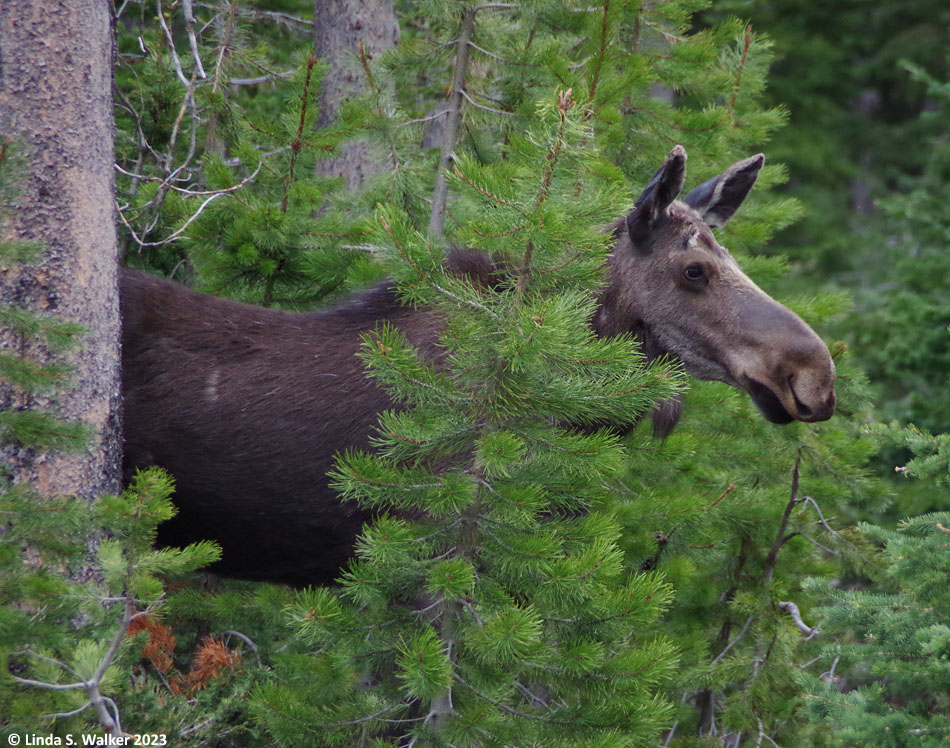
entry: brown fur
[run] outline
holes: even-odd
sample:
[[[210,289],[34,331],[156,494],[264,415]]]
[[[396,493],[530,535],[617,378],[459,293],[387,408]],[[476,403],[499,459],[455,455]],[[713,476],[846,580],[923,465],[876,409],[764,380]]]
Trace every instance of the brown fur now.
[[[126,473],[157,463],[175,475],[178,515],[158,529],[161,544],[180,545],[200,539],[217,539],[224,553],[214,570],[225,575],[303,585],[331,582],[352,553],[353,542],[370,514],[351,502],[341,502],[325,478],[336,452],[351,448],[365,448],[379,412],[393,403],[365,374],[357,354],[361,334],[386,321],[400,329],[414,346],[434,358],[441,319],[429,312],[400,305],[389,285],[380,285],[329,311],[303,314],[260,308],[202,294],[153,276],[125,269],[121,277]],[[720,220],[739,206],[721,201],[722,193],[741,203],[762,162],[749,159],[722,173],[730,184],[705,183],[681,202],[670,202],[679,192],[686,159],[676,149],[637,203],[637,209],[614,227],[615,247],[593,325],[599,336],[635,331],[649,356],[674,355],[699,377],[721,379],[750,392],[770,420],[819,420],[830,416],[833,405],[833,369],[825,346],[803,322],[752,284],[715,240],[703,220],[704,211]],[[479,253],[457,252],[451,255],[452,268],[486,286],[494,283],[496,268]],[[707,286],[698,290],[681,278],[682,262],[705,263],[710,275]],[[679,419],[680,401],[658,405],[654,423],[659,433],[667,433]]]

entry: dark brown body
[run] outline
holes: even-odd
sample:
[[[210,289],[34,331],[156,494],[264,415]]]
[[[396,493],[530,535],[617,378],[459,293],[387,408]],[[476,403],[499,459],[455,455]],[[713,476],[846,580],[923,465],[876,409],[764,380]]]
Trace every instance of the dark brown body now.
[[[328,486],[327,474],[335,452],[348,447],[365,447],[378,413],[391,404],[385,393],[367,378],[357,354],[361,333],[386,320],[403,329],[417,346],[434,339],[436,320],[402,306],[386,288],[376,289],[331,312],[307,315],[249,306],[199,293],[156,277],[124,269],[122,274],[123,364],[126,473],[155,464],[172,471],[177,483],[175,501],[179,514],[159,528],[159,543],[177,546],[200,539],[215,539],[222,544],[223,560],[215,566],[219,573],[251,579],[277,579],[298,585],[330,582],[351,554],[352,543],[368,516],[354,503],[342,503]]]
[[[175,476],[177,516],[159,528],[159,541],[167,546],[214,538],[222,545],[223,557],[214,570],[225,575],[306,585],[333,581],[351,554],[354,541],[369,515],[352,502],[342,503],[325,477],[338,450],[366,447],[379,412],[391,406],[390,398],[365,375],[358,353],[361,334],[386,320],[403,331],[413,345],[432,358],[441,323],[433,313],[401,306],[387,286],[377,287],[328,312],[300,314],[255,307],[202,294],[152,276],[127,270],[121,276],[126,475],[155,463]],[[725,222],[745,198],[763,161],[761,156],[741,162],[677,201],[685,170],[685,153],[677,146],[638,201],[635,210],[615,227],[615,248],[609,264],[609,277],[592,324],[600,336],[632,331],[640,337],[649,356],[670,355],[701,379],[719,379],[748,392],[768,419],[777,423],[829,419],[834,409],[834,368],[825,345],[803,321],[752,284],[708,229]],[[491,266],[477,254],[455,253],[455,269],[490,282]],[[678,403],[666,403],[656,412],[662,431],[672,427],[679,415]]]

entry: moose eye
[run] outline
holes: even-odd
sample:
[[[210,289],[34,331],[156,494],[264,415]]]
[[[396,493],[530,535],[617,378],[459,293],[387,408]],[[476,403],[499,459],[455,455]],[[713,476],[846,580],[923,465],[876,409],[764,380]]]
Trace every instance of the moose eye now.
[[[685,278],[690,281],[697,281],[702,280],[705,276],[702,267],[698,265],[688,265],[683,272]]]

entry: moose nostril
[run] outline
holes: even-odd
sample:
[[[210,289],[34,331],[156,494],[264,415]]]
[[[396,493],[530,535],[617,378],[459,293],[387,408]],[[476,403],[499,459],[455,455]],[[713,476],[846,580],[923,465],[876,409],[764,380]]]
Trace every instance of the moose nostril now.
[[[787,381],[792,394],[793,399],[797,412],[797,419],[802,421],[813,422],[822,421],[831,418],[834,413],[836,400],[833,389],[830,394],[821,401],[816,403],[814,407],[808,405],[800,399],[794,386],[793,378],[791,375]]]
[[[788,384],[794,400],[797,411],[798,420],[807,421],[813,420],[814,410],[806,404],[799,398],[795,389],[792,376],[788,376]]]

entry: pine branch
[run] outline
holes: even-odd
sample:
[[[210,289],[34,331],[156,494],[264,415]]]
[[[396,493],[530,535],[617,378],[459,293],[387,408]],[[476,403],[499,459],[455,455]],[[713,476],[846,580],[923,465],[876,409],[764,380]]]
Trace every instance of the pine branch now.
[[[67,715],[73,716],[91,707],[96,715],[105,732],[115,738],[121,738],[123,734],[118,711],[114,701],[101,693],[101,685],[107,671],[112,665],[132,620],[139,616],[144,615],[145,611],[135,613],[132,598],[125,598],[123,612],[118,627],[107,650],[102,657],[96,670],[90,678],[79,682],[67,684],[50,683],[11,675],[12,679],[20,684],[36,688],[55,691],[84,690],[87,695],[87,702]]]
[[[750,48],[754,37],[753,36],[751,26],[746,26],[743,36],[743,48],[739,64],[737,69],[727,110],[728,112],[730,121],[733,119],[735,106]]]
[[[305,77],[300,96],[300,111],[297,128],[293,139],[290,144],[291,152],[291,157],[280,206],[280,211],[286,215],[290,189],[294,182],[295,165],[300,152],[304,145],[303,135],[306,122],[307,112],[312,96],[311,90],[313,71],[318,61],[312,49],[307,60]]]
[[[798,498],[801,459],[802,459],[800,448],[797,453],[792,475],[791,494],[783,513],[775,539],[765,560],[763,570],[763,579],[767,584],[771,581],[780,549],[788,539],[785,533],[791,514],[794,508],[805,500]]]
[[[469,58],[470,42],[474,32],[477,9],[470,6],[463,6],[453,77],[450,92],[448,114],[443,131],[438,170],[436,176],[428,232],[434,237],[443,237],[448,194],[448,183],[447,174],[457,142],[459,126],[462,118],[462,106]]]

